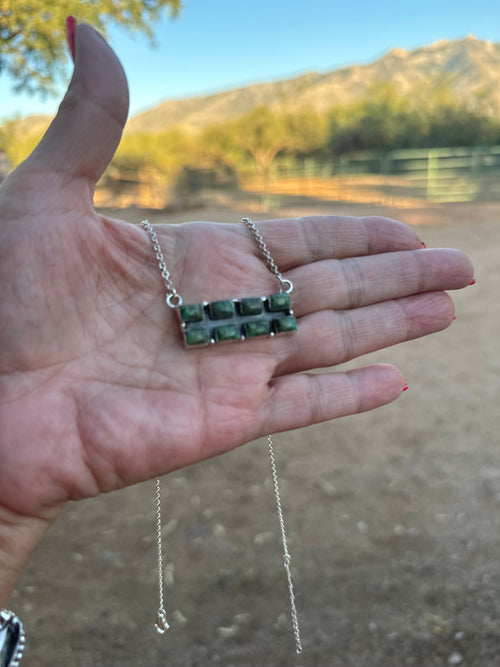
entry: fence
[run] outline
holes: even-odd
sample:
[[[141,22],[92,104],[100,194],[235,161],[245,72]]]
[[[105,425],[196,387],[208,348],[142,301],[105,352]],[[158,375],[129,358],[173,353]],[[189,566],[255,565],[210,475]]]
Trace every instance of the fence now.
[[[268,191],[277,193],[285,185],[286,194],[290,194],[290,187],[286,187],[287,182],[299,186],[298,193],[335,199],[348,197],[355,200],[388,201],[401,200],[441,202],[480,201],[500,201],[500,145],[490,147],[413,149],[384,152],[372,151],[357,152],[326,161],[318,161],[307,157],[300,162],[296,160],[284,160],[277,163],[268,184]]]
[[[151,168],[132,173],[112,172],[96,191],[98,206],[125,206],[134,204],[141,207],[161,208],[170,205],[180,208],[187,208],[219,193],[232,200],[256,198],[264,209],[291,204],[300,200],[337,201],[405,206],[418,206],[428,202],[500,201],[500,145],[490,147],[413,149],[384,152],[364,151],[325,160],[287,157],[278,158],[265,179],[257,175],[253,166],[249,165],[236,173],[228,167],[213,169],[186,168],[173,179]]]

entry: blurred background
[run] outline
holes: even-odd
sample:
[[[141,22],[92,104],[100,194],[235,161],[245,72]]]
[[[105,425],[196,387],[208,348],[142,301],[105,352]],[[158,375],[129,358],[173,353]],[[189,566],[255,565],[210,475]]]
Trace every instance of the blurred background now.
[[[500,7],[497,2],[364,2],[339,7],[322,0],[312,3],[149,0],[92,3],[76,0],[69,8],[77,20],[92,23],[106,34],[124,64],[131,90],[131,114],[119,150],[95,191],[98,210],[136,223],[147,215],[152,222],[173,224],[187,220],[235,221],[248,214],[256,220],[313,214],[386,215],[414,225],[427,246],[455,246],[467,253],[475,263],[477,283],[456,296],[457,320],[447,332],[373,354],[359,362],[386,361],[400,366],[411,388],[396,403],[376,411],[275,437],[284,509],[290,539],[305,654],[295,657],[269,466],[264,442],[253,443],[232,453],[169,475],[163,481],[164,497],[168,633],[160,638],[153,629],[157,601],[152,483],[71,506],[34,555],[10,603],[26,622],[30,646],[26,667],[121,665],[223,666],[428,667],[453,665],[496,667],[500,654],[500,455],[497,449],[500,420],[499,290],[500,206]],[[5,0],[0,7],[0,180],[29,154],[48,126],[72,72],[63,34],[67,3]]]

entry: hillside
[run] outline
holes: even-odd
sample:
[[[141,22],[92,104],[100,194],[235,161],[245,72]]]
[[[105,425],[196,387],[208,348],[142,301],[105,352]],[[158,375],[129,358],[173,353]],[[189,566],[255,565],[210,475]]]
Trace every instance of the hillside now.
[[[411,94],[418,90],[421,95],[434,83],[446,78],[450,83],[451,89],[463,99],[487,98],[489,115],[500,115],[500,43],[492,43],[469,36],[459,41],[441,41],[411,51],[395,48],[373,63],[346,67],[325,73],[311,72],[296,78],[243,87],[206,96],[165,102],[153,109],[132,117],[127,126],[127,132],[158,131],[175,125],[189,131],[195,131],[212,124],[226,122],[261,104],[292,111],[307,107],[323,111],[337,104],[351,101],[364,96],[374,83],[390,80],[397,85],[402,95]]]
[[[126,125],[126,133],[160,131],[175,126],[191,132],[214,124],[228,122],[261,104],[290,111],[308,108],[324,111],[335,105],[349,102],[366,96],[370,87],[377,82],[390,81],[396,84],[402,95],[427,95],[433,85],[446,78],[453,92],[471,102],[479,98],[488,100],[483,106],[491,116],[500,117],[500,43],[492,43],[469,36],[459,41],[441,41],[410,51],[394,48],[373,63],[345,67],[324,73],[310,72],[294,78],[242,87],[209,95],[179,100],[166,101],[154,108],[131,118]],[[13,123],[20,136],[45,130],[52,118],[48,116],[30,116]]]
[[[45,132],[52,120],[52,116],[48,115],[33,115],[4,122],[10,126],[11,130],[16,132],[18,136],[24,136],[30,134],[36,134]]]

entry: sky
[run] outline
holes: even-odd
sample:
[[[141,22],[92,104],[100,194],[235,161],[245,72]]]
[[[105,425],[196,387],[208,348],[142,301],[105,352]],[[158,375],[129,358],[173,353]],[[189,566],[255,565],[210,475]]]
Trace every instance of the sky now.
[[[131,115],[155,106],[162,101],[196,96],[251,84],[294,77],[309,71],[329,71],[346,65],[368,63],[380,57],[393,46],[410,50],[442,39],[455,40],[471,34],[481,39],[500,43],[500,0],[418,0],[361,0],[341,3],[330,0],[187,0],[179,18],[170,20],[167,13],[155,26],[156,49],[152,47],[146,38],[114,27],[110,28],[110,42],[122,61],[128,76],[131,95]],[[60,99],[52,97],[45,101],[36,96],[13,94],[11,80],[3,74],[0,78],[0,119],[18,115],[55,114]],[[71,64],[68,55],[68,81]]]

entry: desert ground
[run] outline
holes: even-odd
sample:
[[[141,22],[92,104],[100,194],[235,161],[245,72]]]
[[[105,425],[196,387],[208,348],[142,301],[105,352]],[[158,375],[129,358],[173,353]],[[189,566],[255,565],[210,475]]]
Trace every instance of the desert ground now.
[[[10,603],[25,622],[29,647],[23,663],[27,667],[204,667],[448,667],[494,667],[500,664],[500,346],[500,204],[448,204],[399,209],[337,203],[256,212],[253,219],[316,214],[388,215],[416,226],[428,247],[451,246],[465,251],[475,263],[477,284],[456,295],[457,319],[447,331],[370,355],[355,364],[383,361],[399,365],[410,387],[395,403],[375,411],[276,436],[275,443],[305,653],[295,655],[277,519],[265,441],[258,441],[225,455],[172,474],[163,479],[166,603],[171,629],[161,637],[154,630],[157,595],[152,482],[70,506],[30,561]],[[185,220],[237,221],[249,211],[211,207],[177,214],[151,213],[151,222],[179,222]],[[118,214],[137,223],[142,211],[130,210]]]

